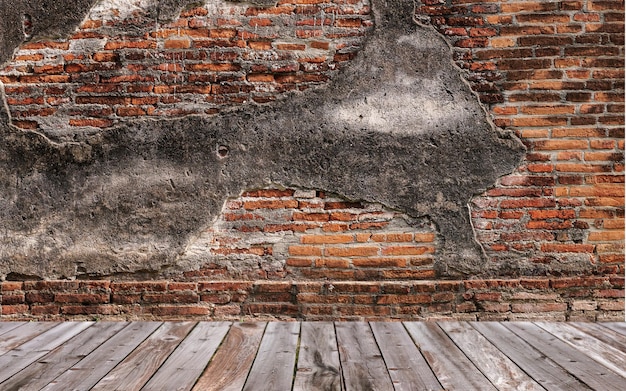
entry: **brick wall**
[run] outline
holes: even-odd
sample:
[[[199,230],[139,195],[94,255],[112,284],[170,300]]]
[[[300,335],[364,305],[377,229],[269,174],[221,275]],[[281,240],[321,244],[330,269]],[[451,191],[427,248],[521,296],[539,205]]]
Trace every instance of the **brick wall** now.
[[[216,318],[253,316],[302,317],[309,319],[424,319],[441,318],[474,319],[622,320],[624,316],[624,20],[623,1],[522,1],[422,0],[416,9],[416,21],[433,25],[452,46],[452,56],[497,125],[514,131],[529,149],[521,167],[471,202],[472,223],[488,257],[487,273],[474,279],[442,281],[432,265],[439,238],[434,224],[415,220],[377,204],[345,200],[311,189],[252,189],[226,203],[218,220],[191,244],[183,258],[203,259],[203,267],[165,281],[151,281],[144,276],[79,281],[8,281],[1,283],[1,315],[6,319],[106,317],[117,318]],[[141,10],[113,10],[96,7],[71,39],[24,44],[1,74],[14,126],[42,130],[61,139],[72,136],[73,129],[106,128],[132,117],[198,114],[212,115],[252,100],[258,104],[278,99],[285,91],[309,89],[322,84],[356,54],[372,21],[367,2],[348,0],[284,0],[269,9],[222,2],[185,10],[179,19],[164,25],[142,16]]]
[[[452,44],[456,63],[467,72],[467,78],[500,127],[513,129],[529,149],[524,163],[515,173],[501,179],[494,189],[474,199],[472,211],[479,238],[494,259],[507,257],[510,252],[522,253],[531,263],[553,265],[573,259],[589,259],[589,273],[623,274],[624,204],[624,1],[509,1],[425,0],[417,10],[420,20],[434,25]]]
[[[108,128],[126,119],[143,116],[172,117],[194,114],[214,115],[225,109],[248,102],[267,103],[290,91],[307,89],[323,83],[356,54],[371,22],[368,3],[358,0],[282,0],[276,7],[262,8],[219,1],[202,7],[188,8],[173,22],[162,24],[131,2],[120,2],[128,8],[118,9],[105,1],[93,9],[79,28],[68,40],[32,42],[22,45],[11,62],[0,74],[0,79],[4,84],[14,125],[27,129],[42,128],[60,137],[93,128]]]

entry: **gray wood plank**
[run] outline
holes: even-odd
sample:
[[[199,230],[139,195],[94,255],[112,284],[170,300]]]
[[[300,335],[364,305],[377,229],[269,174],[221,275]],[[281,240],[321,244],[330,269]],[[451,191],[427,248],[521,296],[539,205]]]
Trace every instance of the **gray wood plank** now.
[[[150,380],[143,388],[143,390],[150,391],[155,391],[159,390],[168,391],[186,391],[191,390],[197,380],[213,356],[229,329],[230,329],[231,322],[200,322],[189,334],[185,339],[158,370]]]
[[[301,339],[297,365],[297,370],[293,390],[296,391],[339,391],[343,389],[342,384],[340,363],[334,325],[332,322],[304,322],[301,326]]]
[[[45,386],[90,353],[100,345],[110,338],[120,330],[127,326],[128,322],[98,322],[73,338],[64,344],[58,347],[42,358],[33,363],[0,385],[0,389],[29,391],[27,390],[39,390]]]
[[[58,325],[58,322],[33,322],[31,323],[26,323],[3,334],[0,339],[0,356],[5,354],[11,350],[34,338],[44,332]]]
[[[18,322],[4,321],[0,321],[0,339],[2,338],[2,334],[3,334],[14,329],[23,325],[27,323],[25,322]]]
[[[396,391],[405,390],[442,390],[442,387],[426,361],[402,324],[397,322],[372,322],[370,324],[378,345],[381,351],[386,365]]]
[[[436,323],[430,322],[405,322],[404,325],[418,347],[427,361],[440,382],[446,390],[497,390],[492,384],[465,355]]]
[[[626,353],[620,351],[595,338],[590,336],[568,324],[560,323],[534,322],[540,327],[556,336],[579,350],[584,354],[599,362],[621,376],[626,378]]]
[[[600,324],[596,323],[582,322],[572,323],[573,326],[586,333],[614,347],[622,352],[626,352],[626,336],[604,327]]]
[[[598,323],[604,327],[608,328],[613,331],[623,335],[626,336],[626,323],[622,322],[609,322],[605,323]]]
[[[502,352],[508,356],[511,360],[546,389],[552,391],[586,391],[591,389],[552,360],[541,353],[528,344],[521,338],[499,323],[493,322],[472,322],[469,324],[477,330]]]
[[[91,391],[112,391],[116,390],[131,391],[140,390],[173,351],[188,334],[196,324],[195,322],[167,322],[162,325],[119,364],[93,387]]]
[[[222,344],[204,372],[195,384],[193,390],[200,391],[241,391],[245,383],[246,379],[257,353],[267,323],[258,323],[237,323],[232,325],[227,335]]]
[[[43,390],[50,391],[81,391],[90,389],[134,350],[140,344],[162,324],[161,322],[133,322],[101,345],[86,357],[47,385]]]
[[[438,322],[439,325],[453,341],[496,388],[508,390],[518,390],[541,391],[545,389],[531,378],[506,356],[477,331],[465,322]]]
[[[270,322],[267,326],[260,346],[244,388],[245,391],[286,391],[291,390],[296,360],[296,354],[300,328],[300,322]]]
[[[584,354],[575,348],[534,324],[526,322],[504,323],[505,327],[511,330],[535,348],[547,356],[593,389],[606,391],[613,390],[618,391],[623,390],[623,386],[625,379],[615,373]]]
[[[393,385],[385,364],[370,327],[368,323],[360,322],[337,322],[335,325],[343,376],[346,390],[363,391],[375,390],[378,391],[393,391]]]
[[[0,357],[0,382],[3,382],[31,364],[36,360],[44,356],[52,350],[64,343],[76,335],[93,325],[93,322],[68,322],[58,324],[57,326],[39,335]]]

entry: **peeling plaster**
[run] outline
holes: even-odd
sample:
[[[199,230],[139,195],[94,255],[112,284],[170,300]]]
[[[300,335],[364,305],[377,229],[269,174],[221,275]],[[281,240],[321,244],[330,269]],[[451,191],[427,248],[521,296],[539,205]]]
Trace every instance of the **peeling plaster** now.
[[[477,275],[485,271],[484,253],[475,239],[467,205],[472,196],[493,185],[498,177],[511,172],[519,165],[525,148],[513,135],[496,129],[452,62],[450,48],[432,28],[417,25],[412,19],[413,3],[399,0],[375,0],[372,4],[376,24],[358,57],[324,87],[288,96],[280,101],[261,106],[252,104],[212,117],[193,116],[175,119],[129,121],[113,129],[89,135],[81,142],[55,144],[40,134],[10,127],[5,110],[0,136],[0,276],[14,273],[51,278],[75,278],[79,270],[94,277],[124,273],[148,273],[155,276],[199,267],[194,262],[177,264],[176,260],[195,238],[211,226],[227,198],[236,196],[244,189],[277,184],[296,188],[328,190],[345,198],[379,203],[414,218],[427,218],[436,224],[441,240],[434,264],[440,276]],[[65,34],[72,30],[95,1],[55,1],[66,8],[50,16],[65,24]],[[29,1],[17,1],[15,7],[3,10],[4,16],[19,15],[26,9],[33,13],[34,37],[53,31],[37,26],[42,14]],[[23,39],[3,40],[0,61],[4,62]],[[162,1],[158,3],[179,11],[186,1]]]

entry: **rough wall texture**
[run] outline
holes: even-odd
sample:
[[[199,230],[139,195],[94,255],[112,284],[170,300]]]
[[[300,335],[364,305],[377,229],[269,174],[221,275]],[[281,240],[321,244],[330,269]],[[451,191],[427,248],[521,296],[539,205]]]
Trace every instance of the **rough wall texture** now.
[[[0,273],[7,279],[97,279],[102,281],[3,282],[1,315],[12,318],[89,316],[150,317],[298,316],[311,319],[406,318],[521,319],[525,318],[607,320],[624,318],[623,193],[623,5],[621,1],[520,2],[431,0],[419,3],[306,0],[282,0],[276,5],[214,2],[108,0],[78,4],[63,16],[65,32],[40,24],[38,8],[16,2],[5,22],[4,59],[24,40],[0,75],[7,102],[1,157],[2,224]]]

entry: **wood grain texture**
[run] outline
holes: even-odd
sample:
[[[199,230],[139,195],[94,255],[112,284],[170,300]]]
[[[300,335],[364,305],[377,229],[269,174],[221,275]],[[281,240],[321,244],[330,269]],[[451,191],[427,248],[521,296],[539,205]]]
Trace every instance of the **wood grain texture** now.
[[[211,359],[226,334],[230,328],[230,322],[220,322],[216,323],[206,322],[200,322],[189,334],[185,339],[158,370],[150,380],[143,388],[145,390],[156,391],[160,390],[167,391],[184,391],[191,390],[197,380]]]
[[[300,329],[300,322],[271,322],[267,326],[256,357],[244,387],[244,391],[289,391],[292,387],[293,378],[296,361],[296,355]]]
[[[140,390],[172,352],[188,334],[195,325],[195,322],[167,322],[163,324],[116,367],[97,383],[92,389],[94,391],[112,391],[116,390],[131,391]]]
[[[575,348],[534,324],[525,322],[523,323],[512,323],[504,324],[505,326],[526,341],[536,349],[547,356],[593,389],[605,391],[619,391],[623,390],[623,385],[626,380],[607,368],[584,354]]]
[[[306,322],[301,324],[301,338],[296,376],[293,389],[295,391],[340,391],[343,389],[339,356],[334,326],[332,322]]]
[[[123,328],[128,326],[128,322],[99,322],[90,327],[73,338],[66,343],[58,347],[43,357],[37,360],[24,369],[20,371],[19,376],[14,376],[0,384],[0,389],[9,390],[39,390],[44,387],[61,374],[66,371]]]
[[[0,321],[0,338],[1,338],[3,334],[16,328],[24,325],[27,322],[6,322],[2,321],[1,323]]]
[[[0,343],[14,347],[0,357],[0,390],[56,390],[65,391],[88,390],[169,390],[270,391],[417,390],[439,389],[454,390],[536,390],[599,391],[623,390],[626,383],[626,336],[620,332],[622,324],[585,323],[475,322],[425,322],[247,323],[189,322],[72,323],[59,323],[10,325],[0,336]]]
[[[549,358],[536,350],[521,338],[499,323],[493,322],[471,322],[470,325],[477,330],[504,354],[512,360],[531,377],[546,389],[552,391],[586,391],[591,389]]]
[[[82,360],[46,386],[43,390],[50,391],[73,391],[88,390],[92,388],[99,380],[105,376],[135,349],[140,344],[162,324],[161,322],[135,322],[124,328]]]
[[[626,352],[626,336],[624,335],[602,326],[603,325],[596,323],[582,322],[572,323],[572,327],[573,326],[589,335],[606,343],[622,352]]]
[[[402,324],[397,322],[372,322],[371,327],[384,359],[386,365],[396,391],[405,390],[409,391],[417,389],[422,390],[442,390],[442,387],[426,361]]]
[[[626,352],[623,352],[595,338],[590,337],[583,332],[565,323],[555,323],[537,322],[536,324],[543,329],[551,333],[567,343],[605,366],[626,379]]]
[[[372,332],[368,323],[360,322],[337,322],[335,325],[340,356],[346,390],[365,391],[373,390],[380,391],[394,391],[393,385],[386,366]]]
[[[626,336],[626,323],[624,322],[610,322],[606,323],[600,323],[600,325],[613,331],[623,335]]]
[[[232,325],[220,348],[213,358],[204,372],[197,381],[193,389],[196,391],[241,391],[244,385],[253,362],[256,356],[267,323],[237,323]]]
[[[67,322],[60,324],[39,335],[6,354],[0,357],[0,382],[3,382],[38,359],[44,356],[52,350],[61,345],[94,324],[91,322]]]
[[[445,389],[456,390],[497,390],[491,383],[465,355],[436,323],[432,322],[425,322],[421,323],[413,322],[405,322],[405,327],[424,356],[438,379]]]
[[[0,355],[3,355],[48,330],[58,325],[60,323],[50,322],[39,322],[35,323],[27,323],[6,332],[0,337]]]
[[[542,391],[546,390],[531,378],[506,356],[477,331],[465,322],[440,322],[439,325],[453,341],[495,387],[501,390],[515,390]]]

